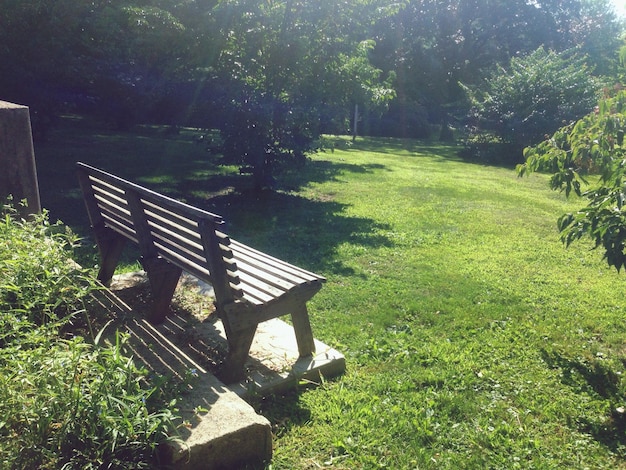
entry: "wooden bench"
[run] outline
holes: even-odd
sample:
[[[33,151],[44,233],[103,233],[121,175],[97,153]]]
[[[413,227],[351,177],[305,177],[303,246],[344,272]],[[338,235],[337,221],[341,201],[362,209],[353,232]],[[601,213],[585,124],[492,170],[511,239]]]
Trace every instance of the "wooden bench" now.
[[[217,375],[226,383],[231,383],[244,377],[244,367],[257,326],[261,322],[287,314],[291,315],[300,356],[309,356],[316,350],[305,303],[319,291],[325,278],[292,265],[235,241],[219,229],[224,223],[220,216],[183,203],[88,165],[77,162],[79,180],[101,259],[98,280],[109,286],[124,245],[130,240],[139,246],[142,266],[147,273],[152,292],[151,321],[157,323],[164,321],[181,273],[185,271],[212,285],[214,290],[216,311],[224,325],[228,346],[228,354]]]

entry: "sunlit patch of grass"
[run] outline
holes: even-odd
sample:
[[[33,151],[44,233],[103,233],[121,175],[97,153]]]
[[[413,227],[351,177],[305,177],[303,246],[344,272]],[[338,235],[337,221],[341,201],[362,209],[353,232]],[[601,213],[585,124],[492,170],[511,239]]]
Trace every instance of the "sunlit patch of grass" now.
[[[375,245],[363,243],[356,232],[334,241],[333,256],[347,270],[328,274],[329,282],[311,303],[315,334],[346,352],[349,371],[345,377],[301,393],[297,403],[311,412],[306,424],[279,428],[273,468],[309,468],[315,465],[348,468],[544,468],[570,467],[611,468],[623,466],[624,432],[614,411],[624,402],[624,339],[622,277],[607,268],[598,255],[585,243],[565,249],[559,241],[555,221],[560,214],[576,207],[576,203],[548,190],[545,176],[518,179],[510,169],[466,164],[450,156],[450,148],[415,144],[362,140],[360,144],[314,157],[338,166],[334,178],[306,185],[300,193],[323,202],[325,193],[343,207],[341,215],[369,220],[370,230],[385,241]],[[284,406],[278,400],[258,405],[270,417]],[[315,235],[332,239],[333,227],[331,218]]]
[[[129,178],[148,178],[158,191],[163,181],[169,193],[224,215],[230,235],[260,249],[327,276],[328,282],[309,304],[315,336],[346,353],[349,372],[341,378],[255,404],[273,422],[276,439],[272,468],[626,468],[625,400],[626,329],[623,276],[608,268],[586,241],[565,249],[559,240],[555,221],[562,213],[577,209],[578,203],[548,189],[547,176],[535,175],[520,180],[511,169],[469,164],[456,158],[454,146],[409,140],[336,138],[333,150],[313,156],[306,166],[279,174],[277,191],[255,194],[245,189],[245,180],[233,168],[225,170],[181,136],[171,137],[172,147],[163,144],[164,136],[147,135],[142,141],[103,139],[88,161]],[[78,158],[78,142],[57,157],[64,163]],[[73,181],[71,172],[60,179]]]

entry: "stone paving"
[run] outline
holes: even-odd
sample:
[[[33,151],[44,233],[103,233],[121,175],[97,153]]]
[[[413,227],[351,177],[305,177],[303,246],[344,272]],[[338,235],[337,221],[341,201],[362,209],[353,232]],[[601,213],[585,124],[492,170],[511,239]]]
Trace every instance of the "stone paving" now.
[[[174,311],[162,325],[153,326],[144,319],[141,310],[146,305],[147,285],[144,273],[133,273],[115,277],[110,290],[103,293],[102,300],[130,333],[129,343],[133,356],[152,370],[184,381],[186,377],[193,376],[192,384],[184,394],[179,407],[187,425],[182,429],[181,443],[167,448],[166,457],[176,469],[202,469],[236,468],[246,462],[270,461],[272,453],[272,435],[270,422],[256,412],[244,399],[251,394],[264,396],[283,392],[303,381],[318,382],[321,376],[332,377],[345,372],[345,359],[342,354],[316,339],[316,356],[298,359],[297,345],[292,327],[278,318],[260,324],[246,366],[246,377],[244,381],[226,386],[211,373],[226,350],[226,341],[221,322],[213,316],[201,312],[212,303],[210,286],[197,284],[194,279],[184,276],[178,288],[194,291],[198,296],[192,299],[201,314],[192,315]]]

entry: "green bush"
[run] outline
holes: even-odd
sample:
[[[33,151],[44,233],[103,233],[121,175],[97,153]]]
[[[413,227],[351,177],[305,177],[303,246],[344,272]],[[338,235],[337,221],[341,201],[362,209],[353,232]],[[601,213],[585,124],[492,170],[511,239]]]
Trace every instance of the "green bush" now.
[[[175,419],[172,411],[159,407],[162,397],[156,398],[157,387],[149,385],[146,371],[139,368],[123,354],[124,337],[117,333],[114,345],[99,344],[99,334],[89,343],[81,337],[68,335],[68,326],[80,316],[87,317],[87,300],[96,286],[88,280],[87,273],[73,263],[70,256],[72,247],[76,244],[76,237],[58,225],[49,225],[46,214],[28,220],[17,220],[14,210],[9,205],[1,209],[0,244],[0,468],[153,468],[156,462],[158,444],[166,439]]]
[[[477,162],[486,164],[504,165],[514,163],[519,152],[516,152],[516,148],[513,144],[506,142],[500,137],[492,133],[486,132],[481,132],[476,129],[472,129],[463,140],[463,146],[458,152],[460,157],[468,161]]]
[[[87,272],[71,261],[70,254],[72,249],[77,246],[78,239],[71,231],[60,224],[50,224],[46,214],[35,216],[30,221],[18,220],[16,212],[11,206],[5,205],[0,213],[0,304],[5,312],[21,317],[28,323],[40,325],[68,316],[80,309],[83,301],[95,287]]]
[[[522,150],[527,146],[538,143],[561,126],[579,118],[591,111],[597,102],[599,83],[586,65],[586,58],[569,51],[559,53],[546,50],[542,47],[527,55],[513,58],[507,67],[500,67],[488,77],[481,91],[470,91],[474,106],[474,118],[479,129],[492,131],[505,142],[510,144],[516,149],[512,154],[511,163],[520,163],[522,159]]]

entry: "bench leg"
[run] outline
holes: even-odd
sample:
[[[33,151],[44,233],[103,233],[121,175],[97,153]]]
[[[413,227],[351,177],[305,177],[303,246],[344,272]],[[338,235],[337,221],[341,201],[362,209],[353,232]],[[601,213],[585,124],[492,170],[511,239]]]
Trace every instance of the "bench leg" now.
[[[101,258],[101,265],[97,279],[104,285],[109,287],[119,259],[126,242],[124,237],[106,228],[96,231],[96,240]]]
[[[245,376],[245,363],[249,355],[250,348],[256,332],[257,326],[253,325],[236,331],[232,330],[227,319],[222,318],[226,334],[228,346],[228,354],[226,359],[220,368],[217,376],[223,383],[228,384],[242,380]]]
[[[169,310],[169,307],[182,272],[180,268],[172,264],[161,258],[141,259],[142,265],[147,272],[151,288],[152,298],[153,296],[149,317],[149,321],[154,324],[162,323],[165,319]]]
[[[295,333],[300,357],[304,357],[312,355],[315,351],[315,345],[307,309],[306,304],[302,304],[294,309],[291,315],[291,317]]]

